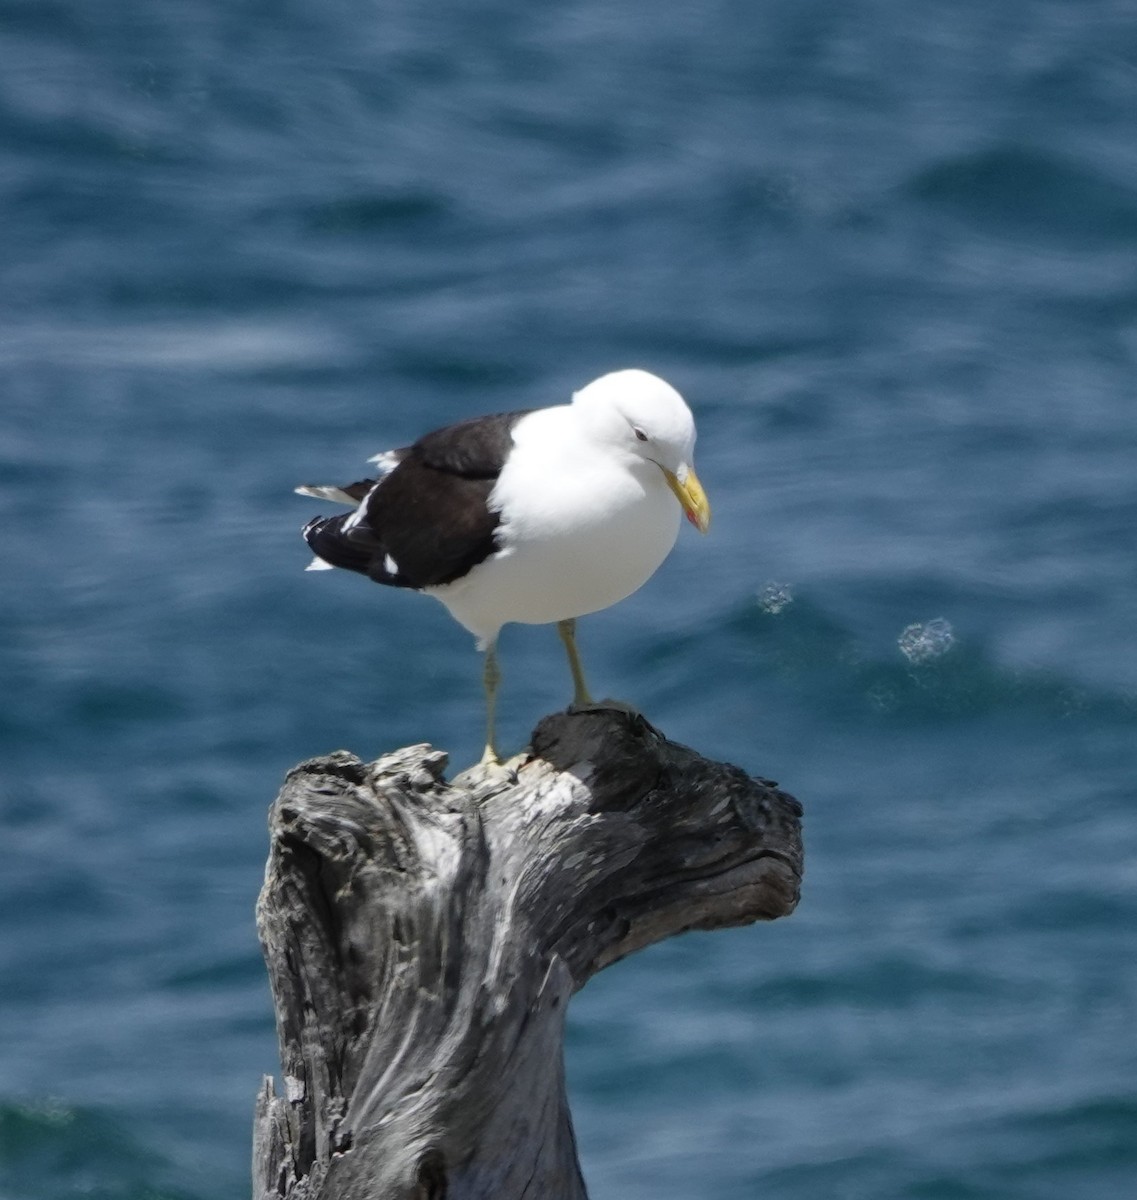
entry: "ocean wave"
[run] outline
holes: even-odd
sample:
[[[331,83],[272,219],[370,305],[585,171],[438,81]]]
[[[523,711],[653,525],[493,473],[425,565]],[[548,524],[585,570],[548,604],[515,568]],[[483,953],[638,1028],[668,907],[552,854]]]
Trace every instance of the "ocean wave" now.
[[[53,1200],[62,1195],[80,1195],[96,1200],[196,1200],[189,1192],[167,1186],[162,1180],[171,1170],[162,1157],[141,1144],[122,1121],[99,1109],[73,1106],[55,1098],[25,1102],[0,1100],[0,1164],[4,1177],[4,1195],[11,1200]]]
[[[905,187],[909,197],[995,233],[1020,234],[1047,241],[1130,242],[1137,233],[1137,192],[1081,164],[1029,146],[999,145],[941,161],[916,174]]]
[[[905,656],[899,639],[914,638],[911,625],[896,631],[892,650],[884,654],[868,647],[849,627],[806,598],[795,597],[794,602],[773,614],[757,600],[736,611],[723,625],[731,640],[731,657],[743,659],[751,669],[807,693],[813,704],[892,723],[917,723],[945,718],[968,719],[992,715],[1062,718],[1085,717],[1110,722],[1137,722],[1137,695],[1089,684],[1050,669],[1007,666],[997,661],[983,641],[959,627],[937,642],[939,652],[914,660]],[[912,622],[924,629],[929,623]]]

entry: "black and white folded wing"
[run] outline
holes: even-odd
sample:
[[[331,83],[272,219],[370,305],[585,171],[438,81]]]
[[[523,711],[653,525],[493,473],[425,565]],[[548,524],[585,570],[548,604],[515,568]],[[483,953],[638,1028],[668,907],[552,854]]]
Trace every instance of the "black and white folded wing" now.
[[[361,481],[342,488],[307,486],[296,489],[301,494],[354,505],[354,512],[328,518],[314,518],[302,531],[317,560],[312,566],[338,567],[360,573],[381,584],[420,590],[453,583],[494,553],[501,515],[489,506],[490,496],[512,448],[512,429],[528,410],[475,418],[427,434],[410,447],[378,456],[375,461],[390,469],[378,479]]]

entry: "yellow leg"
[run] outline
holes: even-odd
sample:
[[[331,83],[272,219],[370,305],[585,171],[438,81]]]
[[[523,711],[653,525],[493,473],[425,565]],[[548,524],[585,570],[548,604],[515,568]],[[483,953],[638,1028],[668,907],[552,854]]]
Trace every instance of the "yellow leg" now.
[[[557,623],[558,632],[565,646],[574,685],[573,707],[583,707],[593,704],[585,679],[582,666],[575,642],[575,619],[567,619]]]
[[[480,765],[498,765],[501,761],[495,745],[495,712],[497,688],[501,678],[496,657],[496,646],[492,644],[486,647],[483,674],[483,683],[486,701],[486,743]]]

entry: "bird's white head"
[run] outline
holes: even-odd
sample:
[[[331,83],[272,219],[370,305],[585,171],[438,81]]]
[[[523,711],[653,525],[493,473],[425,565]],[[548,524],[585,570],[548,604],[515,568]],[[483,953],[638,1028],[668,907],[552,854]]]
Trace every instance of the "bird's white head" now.
[[[694,471],[693,458],[696,436],[694,417],[680,393],[660,377],[639,369],[626,369],[603,375],[573,395],[573,404],[591,438],[621,450],[630,457],[655,464],[661,470],[692,524],[705,534],[710,523],[710,506]]]

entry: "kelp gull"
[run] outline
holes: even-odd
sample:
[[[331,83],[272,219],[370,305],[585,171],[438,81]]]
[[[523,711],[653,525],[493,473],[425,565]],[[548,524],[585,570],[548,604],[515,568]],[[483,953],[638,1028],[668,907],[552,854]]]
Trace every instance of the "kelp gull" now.
[[[505,623],[556,624],[567,650],[576,706],[591,704],[575,642],[575,618],[612,606],[641,587],[659,567],[677,540],[681,508],[701,533],[708,529],[711,509],[691,464],[697,434],[692,415],[681,395],[660,377],[632,368],[604,375],[573,395],[567,405],[478,417],[427,434],[409,447],[375,456],[381,476],[342,487],[303,486],[299,494],[353,505],[352,513],[309,521],[302,533],[316,557],[309,569],[337,567],[358,572],[383,585],[415,589],[438,598],[485,652],[484,680],[487,708],[486,762],[499,762],[494,743],[494,703],[499,678],[494,645]]]

